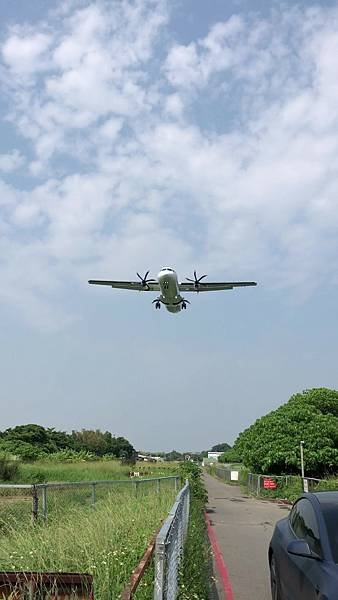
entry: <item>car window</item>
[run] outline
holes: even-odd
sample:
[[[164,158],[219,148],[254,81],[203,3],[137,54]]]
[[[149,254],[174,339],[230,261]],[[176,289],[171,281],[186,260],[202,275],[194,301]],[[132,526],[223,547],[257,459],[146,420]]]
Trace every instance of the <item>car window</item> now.
[[[326,526],[330,544],[334,562],[338,564],[338,508],[336,504],[327,504],[322,506],[322,512]]]
[[[318,524],[315,512],[309,500],[305,499],[300,499],[294,506],[290,514],[290,520],[291,526],[295,534],[298,538],[303,539],[307,542],[311,550],[320,555],[322,554],[320,540]]]

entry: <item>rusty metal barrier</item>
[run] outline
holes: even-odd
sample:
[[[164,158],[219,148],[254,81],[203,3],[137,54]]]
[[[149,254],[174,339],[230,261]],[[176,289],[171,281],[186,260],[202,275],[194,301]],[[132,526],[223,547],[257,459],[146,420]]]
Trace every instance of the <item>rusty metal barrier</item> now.
[[[53,600],[69,600],[70,597],[74,600],[93,600],[93,578],[91,575],[82,573],[71,573],[49,572],[45,573],[35,572],[0,572],[0,598],[3,600],[24,600],[37,598],[40,600],[45,600],[53,598]]]

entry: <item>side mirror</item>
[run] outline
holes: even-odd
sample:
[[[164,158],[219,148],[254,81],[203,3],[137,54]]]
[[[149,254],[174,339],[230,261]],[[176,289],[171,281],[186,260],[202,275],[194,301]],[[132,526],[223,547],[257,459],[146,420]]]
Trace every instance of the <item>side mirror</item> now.
[[[316,553],[311,550],[308,544],[305,540],[297,539],[299,540],[294,540],[289,543],[287,547],[287,552],[290,554],[303,557],[319,560],[322,558]]]

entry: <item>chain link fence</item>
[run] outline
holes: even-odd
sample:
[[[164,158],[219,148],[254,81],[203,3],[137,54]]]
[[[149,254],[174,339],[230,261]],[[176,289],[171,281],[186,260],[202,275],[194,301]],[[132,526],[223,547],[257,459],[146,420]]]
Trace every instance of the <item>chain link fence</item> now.
[[[247,471],[242,471],[220,466],[216,464],[213,466],[213,470],[218,477],[228,483],[233,484],[246,485],[247,481]]]
[[[30,518],[33,522],[55,518],[60,519],[65,511],[76,507],[95,505],[98,501],[109,498],[118,502],[123,501],[123,496],[133,494],[140,496],[156,491],[160,494],[170,488],[179,489],[180,479],[179,475],[155,478],[145,478],[125,480],[107,480],[72,482],[59,482],[31,485],[18,485],[0,484],[0,533],[6,531],[19,522],[27,522]]]
[[[28,522],[32,519],[33,509],[33,502],[32,485],[4,485],[0,485],[0,534],[7,534],[17,523]]]
[[[175,600],[178,593],[180,563],[183,555],[184,545],[188,529],[189,515],[190,493],[189,484],[187,480],[185,485],[179,493],[168,517],[164,523],[156,539],[155,554],[155,571],[154,594],[154,600]]]
[[[276,496],[281,497],[283,494],[283,490],[292,485],[299,494],[303,491],[307,491],[311,492],[315,491],[323,480],[315,478],[305,478],[295,475],[282,475],[278,476],[274,475],[259,474],[247,472],[245,469],[239,470],[232,469],[218,465],[214,465],[212,471],[219,478],[228,483],[237,484],[247,487],[249,492],[258,496],[267,496],[271,497]]]

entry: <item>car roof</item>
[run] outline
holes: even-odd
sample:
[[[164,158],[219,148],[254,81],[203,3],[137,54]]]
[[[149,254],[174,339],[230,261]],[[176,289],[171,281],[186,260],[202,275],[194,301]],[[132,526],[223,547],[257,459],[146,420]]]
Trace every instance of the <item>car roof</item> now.
[[[312,494],[316,497],[320,504],[325,505],[325,504],[336,505],[337,505],[338,508],[338,491],[323,491],[319,492],[316,492]]]

